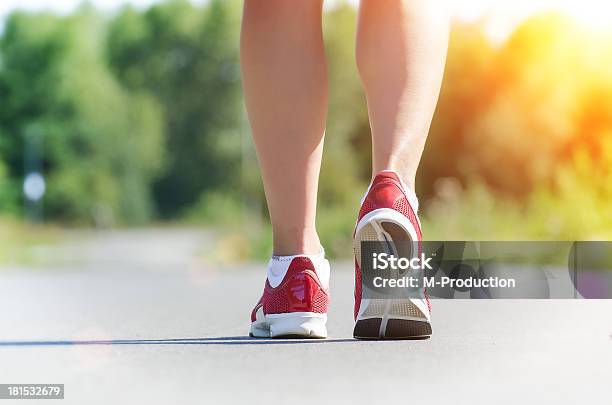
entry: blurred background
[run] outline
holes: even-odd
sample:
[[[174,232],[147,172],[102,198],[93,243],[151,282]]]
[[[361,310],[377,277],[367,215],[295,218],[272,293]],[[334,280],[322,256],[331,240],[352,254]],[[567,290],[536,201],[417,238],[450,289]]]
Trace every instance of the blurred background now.
[[[257,164],[242,101],[238,48],[241,0],[94,0],[90,1],[4,0],[0,4],[0,264],[5,266],[70,261],[89,248],[101,260],[121,247],[120,255],[155,256],[156,247],[178,256],[185,245],[204,261],[227,262],[268,258],[271,251],[270,229]],[[603,1],[519,1],[449,0],[453,21],[447,67],[441,95],[417,181],[425,239],[434,240],[609,240],[612,236],[612,6]],[[330,257],[347,258],[352,254],[350,238],[360,198],[370,179],[370,135],[365,103],[354,63],[355,1],[327,1],[324,27],[330,78],[330,109],[322,173],[318,221],[319,231]]]

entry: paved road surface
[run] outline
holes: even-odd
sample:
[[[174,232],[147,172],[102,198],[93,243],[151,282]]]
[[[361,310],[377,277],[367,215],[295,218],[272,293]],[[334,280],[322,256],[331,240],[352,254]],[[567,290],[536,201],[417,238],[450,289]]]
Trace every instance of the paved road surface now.
[[[122,267],[122,260],[106,260],[101,265],[60,269],[0,269],[0,383],[65,383],[67,404],[141,403],[146,404],[191,403],[214,404],[276,403],[282,399],[288,404],[425,403],[516,404],[529,403],[612,404],[612,301],[487,301],[434,301],[434,337],[426,341],[365,342],[352,340],[352,271],[349,264],[333,264],[331,308],[329,318],[330,339],[323,341],[287,341],[247,339],[250,309],[259,297],[263,283],[263,269],[256,265],[222,267],[200,264],[185,265],[180,260],[150,269]]]

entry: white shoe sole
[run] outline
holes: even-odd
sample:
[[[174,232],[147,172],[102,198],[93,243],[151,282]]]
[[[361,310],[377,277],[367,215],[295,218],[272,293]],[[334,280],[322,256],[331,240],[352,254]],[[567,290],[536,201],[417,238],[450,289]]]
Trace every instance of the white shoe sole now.
[[[263,317],[264,318],[251,323],[250,337],[268,338],[327,338],[327,332],[326,326],[327,318],[327,314],[308,312],[298,312],[294,313],[270,314]]]
[[[416,339],[428,337],[432,334],[429,310],[424,295],[422,298],[388,299],[362,299],[354,328],[354,337],[365,339]],[[392,209],[384,208],[367,213],[357,224],[354,241],[354,250],[358,265],[361,269],[361,242],[370,241],[407,241],[417,240],[416,231],[408,219],[400,213]]]

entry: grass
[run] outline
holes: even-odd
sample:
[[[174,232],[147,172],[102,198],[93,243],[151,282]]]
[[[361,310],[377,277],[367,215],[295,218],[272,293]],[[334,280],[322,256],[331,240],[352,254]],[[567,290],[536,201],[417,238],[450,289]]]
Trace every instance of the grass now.
[[[599,241],[612,240],[612,210],[608,207],[612,197],[611,185],[599,183],[571,173],[561,173],[556,187],[538,187],[522,201],[495,194],[480,182],[473,182],[464,188],[452,180],[442,181],[437,195],[424,203],[420,213],[425,240],[439,241],[454,240],[497,241]],[[241,211],[229,216],[233,218],[247,218],[247,222],[235,221],[223,232],[217,249],[221,258],[227,260],[268,259],[271,252],[271,230],[267,221],[257,214],[248,215]],[[357,207],[336,207],[322,206],[318,213],[318,232],[329,258],[351,259],[352,254],[352,236]],[[527,262],[542,254],[545,260],[550,260],[548,252],[525,252]],[[224,204],[225,208],[238,205]]]
[[[464,188],[451,178],[440,181],[437,193],[431,200],[422,202],[421,218],[425,240],[442,241],[453,240],[500,241],[507,240],[530,241],[612,240],[612,211],[609,206],[612,196],[612,180],[603,182],[592,175],[593,169],[588,166],[584,171],[576,170],[560,173],[556,185],[537,188],[521,201],[501,196],[486,188],[482,182],[474,181]],[[193,225],[215,229],[217,236],[212,243],[202,247],[201,257],[211,262],[234,262],[252,260],[268,260],[272,251],[271,226],[259,208],[250,208],[236,195],[212,193],[204,195],[199,203],[184,215],[184,220],[175,225]],[[46,258],[36,254],[36,247],[61,243],[66,238],[61,227],[25,224],[9,217],[0,217],[0,264],[34,264]],[[322,204],[319,209],[317,223],[320,238],[328,256],[333,259],[350,259],[352,255],[352,234],[358,206],[329,205]]]
[[[36,253],[36,247],[53,245],[61,242],[63,238],[63,232],[58,226],[50,225],[41,225],[29,224],[22,222],[10,217],[0,217],[0,265],[25,265],[29,266],[40,264],[45,260]]]

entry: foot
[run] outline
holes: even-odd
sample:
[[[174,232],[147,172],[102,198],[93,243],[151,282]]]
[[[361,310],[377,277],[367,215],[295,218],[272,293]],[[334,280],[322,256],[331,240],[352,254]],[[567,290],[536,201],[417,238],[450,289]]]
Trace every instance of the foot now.
[[[416,214],[418,202],[414,193],[406,189],[397,174],[391,171],[383,171],[376,175],[362,203],[354,235],[355,267],[355,301],[354,316],[356,322],[353,333],[355,338],[372,339],[415,339],[429,337],[432,332],[430,320],[430,302],[425,290],[419,292],[422,297],[395,299],[374,299],[362,298],[361,265],[361,241],[422,241],[420,222]]]
[[[288,338],[327,338],[326,326],[329,295],[329,263],[324,257],[324,253],[317,255],[291,256],[276,256],[271,259],[268,268],[268,275],[265,285],[263,295],[253,310],[251,316],[251,327],[250,336],[255,337]]]

